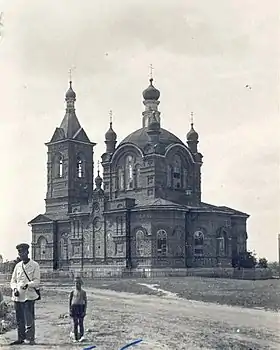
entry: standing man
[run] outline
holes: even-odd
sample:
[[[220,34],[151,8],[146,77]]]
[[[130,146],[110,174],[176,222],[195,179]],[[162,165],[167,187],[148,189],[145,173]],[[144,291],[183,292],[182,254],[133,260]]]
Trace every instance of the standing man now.
[[[23,243],[16,246],[20,260],[16,265],[13,271],[10,285],[12,290],[12,299],[14,302],[16,314],[18,337],[19,338],[10,345],[19,345],[24,343],[28,343],[31,345],[35,345],[35,319],[34,308],[36,300],[40,299],[40,292],[39,288],[40,282],[40,271],[39,264],[33,260],[29,258],[29,244]]]

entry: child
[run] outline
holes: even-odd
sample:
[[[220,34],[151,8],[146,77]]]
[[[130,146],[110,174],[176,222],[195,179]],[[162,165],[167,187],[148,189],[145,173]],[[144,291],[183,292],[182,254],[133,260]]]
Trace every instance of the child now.
[[[70,295],[69,304],[69,311],[70,315],[73,319],[74,327],[74,334],[75,338],[74,342],[80,341],[81,343],[84,339],[84,318],[86,314],[87,304],[87,297],[86,292],[82,289],[82,285],[83,283],[81,278],[76,276],[75,281],[75,289],[71,291]],[[78,326],[79,328],[79,337],[78,334]]]

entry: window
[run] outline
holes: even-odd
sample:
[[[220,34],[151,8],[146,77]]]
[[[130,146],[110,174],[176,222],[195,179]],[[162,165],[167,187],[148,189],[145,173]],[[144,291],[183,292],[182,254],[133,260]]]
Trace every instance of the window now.
[[[203,249],[199,248],[195,248],[194,252],[195,256],[203,256]]]
[[[119,168],[118,171],[118,188],[119,190],[123,190],[124,188],[124,172],[122,168]]]
[[[62,177],[63,175],[63,161],[61,155],[59,158],[59,170],[58,177]]]
[[[123,233],[123,228],[124,218],[121,216],[120,216],[116,218],[117,230],[117,235],[122,235]]]
[[[228,256],[229,250],[229,240],[227,232],[223,228],[218,230],[217,239],[217,246],[216,244],[217,254],[219,256]]]
[[[68,258],[68,252],[67,239],[65,238],[61,238],[60,243],[60,256],[61,260],[67,260]]]
[[[181,188],[182,184],[181,183],[181,160],[179,156],[177,155],[176,154],[174,158],[173,175],[174,187],[177,188]]]
[[[144,256],[144,234],[143,230],[137,230],[136,235],[136,255],[139,256]]]
[[[80,256],[81,252],[81,247],[79,246],[73,246],[73,255],[76,256]]]
[[[167,167],[167,186],[168,188],[172,187],[172,168],[169,164]]]
[[[204,239],[204,235],[202,231],[196,231],[194,234],[194,255],[197,256],[203,256],[204,252],[203,249]]]
[[[126,172],[125,176],[126,180],[126,189],[128,190],[133,188],[133,160],[132,156],[128,155],[126,159]]]
[[[204,244],[204,236],[202,231],[196,231],[194,234],[194,242],[195,246],[199,246]]]
[[[63,177],[63,158],[61,154],[57,154],[54,158],[53,165],[54,175],[56,178],[60,178]]]
[[[187,189],[188,185],[188,172],[185,168],[183,171],[183,185],[184,189]]]
[[[78,220],[74,220],[73,223],[73,237],[75,238],[77,237],[78,239],[80,232],[80,221]]]
[[[46,250],[47,240],[43,237],[41,237],[38,242],[39,248],[39,259],[41,260],[45,260],[46,258]]]
[[[148,176],[147,179],[147,183],[148,185],[152,185],[154,182],[154,177],[152,176]]]
[[[124,247],[122,243],[115,243],[115,255],[123,254],[124,250]]]
[[[227,256],[228,254],[228,241],[227,232],[225,231],[223,231],[223,245],[224,255]]]
[[[135,186],[136,188],[140,188],[140,166],[138,163],[135,167]]]
[[[77,159],[77,177],[80,178],[84,177],[84,168],[83,164],[84,165],[82,160],[79,156]]]
[[[157,251],[158,255],[160,255],[165,256],[167,253],[167,234],[165,230],[159,230],[157,233]]]

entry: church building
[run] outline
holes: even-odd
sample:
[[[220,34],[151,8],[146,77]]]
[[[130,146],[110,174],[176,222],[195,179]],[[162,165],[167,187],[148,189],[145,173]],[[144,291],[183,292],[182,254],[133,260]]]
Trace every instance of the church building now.
[[[247,251],[247,241],[246,222],[250,215],[225,206],[217,206],[203,202],[201,198],[201,181],[202,155],[198,149],[199,136],[192,124],[184,142],[169,131],[162,128],[159,107],[160,91],[155,88],[151,77],[149,87],[143,91],[143,99],[142,126],[117,144],[117,133],[113,130],[112,119],[105,135],[105,149],[101,163],[103,170],[101,178],[99,167],[97,176],[94,180],[94,169],[93,150],[96,143],[92,142],[78,120],[75,110],[76,94],[72,87],[72,81],[66,95],[66,112],[60,126],[56,128],[52,137],[46,144],[48,150],[47,173],[47,190],[45,202],[45,212],[36,217],[28,223],[32,228],[32,256],[45,271],[58,270],[81,270],[88,271],[98,267],[118,268],[124,271],[165,268],[231,266],[232,258],[238,253]]]

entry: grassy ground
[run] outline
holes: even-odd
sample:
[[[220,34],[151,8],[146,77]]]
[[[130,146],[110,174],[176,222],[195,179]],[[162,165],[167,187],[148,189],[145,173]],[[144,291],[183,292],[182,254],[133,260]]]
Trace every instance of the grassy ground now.
[[[251,308],[262,308],[275,311],[280,310],[280,280],[276,279],[253,281],[226,279],[205,278],[193,277],[182,277],[178,278],[174,278],[142,279],[103,280],[98,280],[90,282],[85,280],[85,289],[87,285],[95,288],[106,289],[122,292],[126,292],[138,294],[161,295],[161,293],[150,289],[146,286],[141,285],[141,283],[155,285],[159,288],[169,292],[175,293],[180,297],[187,299],[194,300]]]
[[[276,279],[253,281],[226,279],[205,278],[193,277],[178,277],[169,278],[147,279],[131,279],[103,280],[85,281],[85,288],[88,286],[96,288],[113,290],[113,291],[133,293],[136,294],[160,295],[163,293],[151,289],[140,284],[158,285],[157,287],[166,291],[171,292],[182,298],[201,301],[251,308],[263,308],[269,310],[280,311],[280,280]],[[6,286],[3,290],[5,294],[10,294],[10,289]],[[47,288],[52,283],[43,283],[43,288]],[[55,286],[59,285],[56,282]]]

